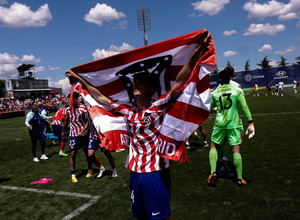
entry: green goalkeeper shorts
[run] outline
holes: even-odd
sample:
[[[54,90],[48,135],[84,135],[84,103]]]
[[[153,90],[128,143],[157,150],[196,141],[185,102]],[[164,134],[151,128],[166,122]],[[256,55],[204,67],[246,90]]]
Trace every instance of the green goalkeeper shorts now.
[[[230,145],[233,146],[241,144],[241,141],[240,128],[230,129],[222,129],[214,128],[211,137],[211,141],[217,144],[224,144],[225,140],[227,140]]]
[[[240,131],[243,131],[244,130],[243,125],[243,123],[241,119],[240,118],[239,127]]]

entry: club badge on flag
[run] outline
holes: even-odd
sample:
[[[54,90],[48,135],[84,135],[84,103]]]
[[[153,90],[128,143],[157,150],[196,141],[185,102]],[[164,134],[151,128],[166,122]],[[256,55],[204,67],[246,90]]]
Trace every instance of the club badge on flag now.
[[[164,41],[123,53],[85,64],[72,68],[73,71],[93,86],[98,89],[101,93],[123,105],[134,105],[136,101],[133,95],[133,75],[143,72],[149,73],[158,80],[159,84],[153,98],[156,99],[168,92],[172,86],[175,80],[177,75],[196,47],[196,45],[206,32],[204,29],[198,31]],[[196,128],[208,118],[210,107],[210,88],[209,73],[213,71],[216,67],[216,55],[213,41],[211,38],[208,45],[201,55],[187,83],[181,88],[182,92],[172,108],[168,111],[163,120],[158,139],[157,148],[160,156],[173,160],[184,162],[187,161],[186,151],[184,146],[185,140]],[[113,113],[110,106],[106,106],[99,103],[85,90],[81,87],[80,83],[76,82],[72,85],[72,91],[77,90],[83,97],[89,113],[104,145],[111,150],[121,149],[119,148],[128,149],[129,142],[127,128],[122,116]]]

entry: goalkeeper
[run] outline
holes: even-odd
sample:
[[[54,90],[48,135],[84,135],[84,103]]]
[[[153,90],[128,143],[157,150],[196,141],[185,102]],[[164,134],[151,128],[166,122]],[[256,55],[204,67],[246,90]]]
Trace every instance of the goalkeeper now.
[[[247,184],[247,183],[242,177],[242,158],[239,150],[239,146],[241,143],[240,125],[240,121],[238,113],[238,104],[240,105],[247,120],[249,125],[246,131],[246,135],[249,134],[249,138],[252,138],[255,134],[255,130],[251,114],[246,102],[244,95],[241,89],[233,87],[230,83],[230,72],[226,68],[219,73],[220,86],[216,87],[218,88],[212,92],[211,101],[211,111],[216,108],[216,119],[211,138],[211,148],[209,154],[209,158],[211,170],[211,173],[208,179],[208,185],[214,186],[217,178],[216,171],[218,156],[217,149],[220,144],[224,144],[227,139],[232,149],[233,155],[233,162],[236,168],[237,176],[237,184],[240,186]]]

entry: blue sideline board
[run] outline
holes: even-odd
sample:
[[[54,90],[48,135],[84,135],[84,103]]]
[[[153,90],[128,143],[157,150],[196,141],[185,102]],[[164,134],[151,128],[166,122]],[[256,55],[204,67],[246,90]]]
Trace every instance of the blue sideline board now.
[[[283,81],[285,85],[288,84],[292,84],[295,79],[299,84],[300,80],[300,65],[294,65],[292,66],[280,67],[264,69],[251,70],[249,71],[236,72],[236,77],[233,79],[240,84],[242,88],[250,88],[254,87],[255,82],[256,83],[260,86],[266,86],[270,80],[271,82],[272,80],[272,86],[273,86],[280,81]],[[210,78],[210,84],[211,88],[215,88],[219,85],[219,80],[218,75],[211,75]]]

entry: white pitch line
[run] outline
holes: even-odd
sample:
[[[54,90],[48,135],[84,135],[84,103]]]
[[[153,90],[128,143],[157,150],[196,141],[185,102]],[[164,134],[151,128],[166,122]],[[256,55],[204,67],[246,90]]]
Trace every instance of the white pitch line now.
[[[279,115],[294,114],[300,114],[300,112],[280,112],[276,113],[262,113],[252,114],[252,116],[262,116],[275,115]],[[210,117],[209,115],[209,118],[213,118],[217,117],[215,115],[211,115]],[[245,115],[242,114],[238,116],[240,116],[241,117]]]
[[[68,192],[62,191],[47,190],[28,188],[12,186],[1,186],[0,188],[7,189],[23,191],[39,193],[51,194],[58,195],[70,196],[75,197],[91,199],[86,203],[85,203],[74,211],[69,214],[63,218],[61,219],[64,220],[69,220],[74,217],[78,215],[90,206],[94,204],[98,200],[102,197],[100,196],[94,196],[89,194],[75,193]]]
[[[278,115],[293,114],[299,114],[300,112],[279,112],[277,113],[267,113],[253,114],[251,114],[255,116],[259,116],[274,115]]]
[[[100,197],[101,196],[96,197],[98,196],[94,196],[93,198],[86,203],[79,207],[79,208],[72,212],[68,215],[61,219],[64,220],[69,220],[78,215],[90,206],[94,204]]]

